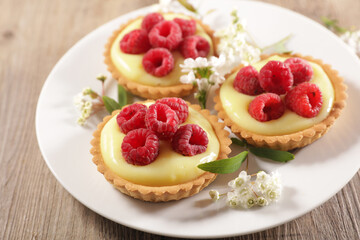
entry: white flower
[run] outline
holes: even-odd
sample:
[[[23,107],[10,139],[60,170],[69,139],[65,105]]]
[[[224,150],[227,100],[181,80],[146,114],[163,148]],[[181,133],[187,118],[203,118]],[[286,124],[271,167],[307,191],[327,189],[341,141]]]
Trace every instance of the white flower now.
[[[202,79],[196,79],[196,83],[198,88],[198,91],[206,90],[205,91],[208,89],[209,85],[208,79],[204,78],[200,78]]]
[[[75,96],[73,102],[76,108],[80,111],[80,115],[77,120],[76,122],[80,125],[84,125],[86,121],[90,116],[93,111],[93,99],[95,99],[98,95],[90,88],[84,88],[82,92]]]
[[[350,48],[360,57],[360,30],[354,32],[348,31],[347,31],[339,37],[346,43],[347,43]]]
[[[263,171],[257,172],[255,181],[251,181],[251,175],[248,175],[246,171],[241,171],[237,178],[231,180],[228,184],[232,190],[227,193],[227,204],[233,208],[237,207],[242,208],[250,208],[256,205],[261,206],[266,206],[271,202],[279,200],[282,190],[279,174],[277,172],[268,174]]]
[[[227,203],[230,207],[234,207],[233,208],[238,206],[240,204],[239,200],[238,195],[233,192],[228,192],[227,195]]]
[[[188,71],[190,72],[186,75],[182,75],[180,78],[180,82],[185,84],[189,84],[194,82],[195,80],[196,82],[196,78],[194,72],[195,71]]]
[[[215,36],[219,37],[220,41],[217,47],[220,54],[225,56],[228,68],[227,71],[229,72],[236,66],[240,64],[246,65],[251,64],[260,60],[261,50],[256,46],[252,43],[252,39],[248,32],[246,28],[246,21],[239,18],[236,9],[231,13],[232,17],[232,23],[225,28],[219,30],[215,32]]]
[[[213,201],[215,201],[219,200],[220,196],[219,192],[216,190],[210,190],[209,193],[210,196]]]
[[[246,201],[246,206],[244,207],[249,208],[250,208],[254,206],[254,205],[258,203],[257,202],[256,198],[255,198],[251,196],[249,196]]]
[[[266,198],[262,197],[258,197],[257,200],[257,204],[260,206],[267,206],[269,203]]]

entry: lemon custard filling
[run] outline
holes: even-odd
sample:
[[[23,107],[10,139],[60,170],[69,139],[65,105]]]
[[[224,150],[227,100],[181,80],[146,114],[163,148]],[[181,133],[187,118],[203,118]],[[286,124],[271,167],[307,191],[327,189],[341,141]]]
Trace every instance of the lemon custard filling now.
[[[110,56],[112,61],[114,65],[121,73],[124,77],[130,80],[144,85],[155,86],[170,86],[177,85],[181,84],[179,79],[182,74],[181,69],[179,65],[184,62],[184,58],[179,51],[172,51],[174,58],[174,67],[172,71],[167,75],[163,77],[159,78],[147,73],[143,67],[142,62],[143,56],[146,54],[128,54],[121,51],[120,47],[120,42],[123,37],[128,33],[136,29],[140,29],[143,18],[138,18],[126,26],[120,33],[116,38],[112,44],[110,51]],[[212,39],[206,32],[204,28],[198,23],[196,25],[196,31],[195,35],[198,35],[204,38],[209,42],[210,46],[210,50],[208,56],[214,55]],[[165,20],[172,20],[176,18],[190,19],[191,18],[182,14],[168,13],[163,14]]]
[[[122,178],[134,183],[149,186],[169,186],[187,182],[196,178],[205,173],[196,166],[201,163],[216,160],[219,154],[220,144],[218,139],[212,126],[204,116],[199,112],[189,107],[189,115],[187,119],[183,124],[198,124],[207,134],[209,141],[206,151],[200,154],[191,157],[181,155],[173,150],[170,143],[165,141],[160,141],[160,152],[155,161],[148,165],[142,166],[133,165],[126,162],[122,155],[121,148],[121,144],[125,134],[121,132],[116,120],[117,115],[113,116],[105,125],[101,133],[100,144],[102,156],[106,165],[116,174]],[[154,102],[146,102],[147,107]]]
[[[309,61],[309,63],[313,69],[314,74],[310,82],[316,84],[320,89],[322,93],[323,103],[322,107],[318,115],[312,118],[305,118],[298,115],[288,109],[286,109],[284,114],[278,119],[265,122],[260,122],[251,117],[247,110],[250,103],[255,97],[240,93],[234,89],[233,84],[237,72],[230,75],[221,87],[219,94],[222,105],[226,113],[233,122],[244,129],[258,134],[267,135],[277,135],[288,134],[303,130],[312,126],[324,120],[330,112],[332,108],[334,100],[334,90],[330,79],[320,65]],[[252,65],[258,71],[268,62],[272,60],[284,62],[288,57],[274,56],[268,58]]]

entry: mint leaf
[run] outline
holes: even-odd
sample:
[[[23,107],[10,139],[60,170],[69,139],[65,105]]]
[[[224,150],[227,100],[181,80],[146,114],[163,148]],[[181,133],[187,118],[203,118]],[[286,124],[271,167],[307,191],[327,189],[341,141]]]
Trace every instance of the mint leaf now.
[[[178,0],[179,3],[188,10],[192,12],[197,13],[197,11],[195,7],[186,0]]]
[[[324,25],[328,28],[333,30],[337,33],[344,33],[348,30],[345,28],[341,27],[338,25],[338,21],[334,19],[330,19],[324,16],[322,16],[321,19]]]
[[[244,161],[248,155],[248,151],[244,151],[239,154],[231,158],[218,160],[206,163],[200,164],[197,167],[205,171],[222,174],[232,173],[239,169],[241,165]]]
[[[120,85],[118,85],[118,102],[120,106],[120,108],[121,108],[127,104],[127,93],[125,89]]]
[[[282,162],[286,162],[294,159],[295,156],[292,153],[285,151],[276,150],[268,148],[257,147],[249,146],[249,148],[250,152],[259,157],[267,158],[275,161]]]
[[[272,44],[261,49],[262,52],[267,51],[273,52],[281,54],[291,53],[292,51],[288,49],[287,48],[285,45],[289,40],[292,36],[291,34],[287,36],[279,41]]]
[[[231,138],[232,144],[234,144],[238,145],[242,147],[246,147],[247,146],[247,142],[244,140],[243,140],[236,138]]]
[[[102,97],[106,110],[111,114],[114,110],[121,109],[121,107],[119,103],[118,103],[113,99],[109,97],[105,96]]]

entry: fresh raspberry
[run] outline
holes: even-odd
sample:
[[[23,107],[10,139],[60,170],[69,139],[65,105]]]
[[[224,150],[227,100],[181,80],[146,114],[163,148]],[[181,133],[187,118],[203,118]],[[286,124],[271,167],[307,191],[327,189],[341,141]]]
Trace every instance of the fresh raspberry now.
[[[173,110],[175,111],[177,115],[179,120],[179,124],[180,124],[186,121],[187,118],[189,113],[188,106],[184,100],[180,98],[173,97],[171,98],[165,98],[157,100],[156,103],[159,103],[167,105]]]
[[[310,64],[306,61],[300,58],[288,58],[284,63],[290,68],[292,75],[293,73],[294,86],[295,86],[303,82],[307,82],[310,81],[313,75],[313,70]]]
[[[177,49],[179,45],[182,40],[182,34],[180,26],[175,22],[173,21],[162,21],[154,26],[149,33],[149,38],[150,44],[154,47],[161,47],[169,49],[170,51],[173,50]]]
[[[322,106],[323,101],[322,98],[322,94],[319,88],[316,84],[306,82],[298,85],[288,92],[285,98],[285,103],[288,108],[293,111],[299,115],[303,117],[310,118],[315,117],[319,112]]]
[[[120,113],[118,114],[116,119],[119,126],[122,132],[126,134],[130,131],[136,129],[141,128],[145,128],[145,116],[147,109],[146,105],[135,103],[133,104],[128,106],[122,109]]]
[[[142,64],[146,72],[153,75],[157,77],[161,77],[165,76],[171,72],[174,67],[174,58],[170,51],[165,48],[156,48],[149,50],[144,56],[142,62]]]
[[[145,30],[145,31],[149,33],[152,28],[158,23],[163,21],[164,19],[164,18],[160,13],[154,12],[155,13],[150,13],[146,15],[143,19],[142,23],[141,24],[141,28]]]
[[[284,94],[290,90],[293,84],[293,76],[289,67],[288,67],[283,63],[279,61],[269,61],[260,71],[259,77],[259,81],[260,85],[265,91],[274,93],[279,94]]]
[[[179,18],[175,18],[173,21],[177,23],[180,27],[182,32],[182,37],[185,38],[189,36],[194,35],[196,32],[196,21],[192,19],[190,20],[183,19]]]
[[[168,140],[172,138],[177,129],[179,124],[179,120],[175,111],[173,110],[168,106],[164,104],[159,103],[155,103],[155,104],[150,105],[145,117],[145,122],[148,129],[150,129],[155,132],[160,139],[163,139]]]
[[[191,156],[199,154],[205,152],[207,148],[208,142],[208,138],[206,132],[199,126],[195,124],[188,124],[181,126],[176,132],[172,141],[172,146],[173,150],[183,155],[187,156]]]
[[[180,51],[184,58],[191,58],[195,59],[198,57],[206,57],[208,54],[210,50],[210,46],[207,40],[204,38],[200,36],[194,35],[195,36],[190,36],[185,38],[181,44],[180,47]]]
[[[135,165],[147,165],[153,162],[157,157],[159,153],[159,149],[160,143],[158,138],[154,132],[148,129],[140,128],[141,129],[136,129],[129,132],[124,138],[121,146],[122,154],[125,160],[129,163]]]
[[[145,30],[137,29],[128,33],[121,39],[120,44],[120,48],[124,53],[133,54],[137,54],[144,53],[150,49],[151,47],[147,33]]]
[[[234,88],[239,92],[245,94],[254,96],[264,92],[259,83],[259,74],[257,70],[252,66],[248,66],[241,68],[239,72],[237,74],[233,83]]]
[[[249,114],[255,119],[261,122],[264,122],[280,118],[283,114],[285,111],[285,106],[281,99],[279,95],[272,93],[265,93],[256,97],[250,102],[248,110]]]

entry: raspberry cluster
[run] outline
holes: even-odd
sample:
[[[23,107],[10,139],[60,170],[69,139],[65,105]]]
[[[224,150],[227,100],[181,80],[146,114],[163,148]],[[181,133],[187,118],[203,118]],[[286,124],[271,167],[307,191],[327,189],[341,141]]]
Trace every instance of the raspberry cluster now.
[[[179,50],[182,55],[186,58],[206,57],[210,50],[210,43],[204,38],[195,34],[196,32],[196,21],[192,19],[190,20],[176,18],[170,21],[165,19],[161,14],[155,12],[145,16],[141,24],[141,29],[136,29],[126,34],[120,41],[120,48],[124,53],[133,54],[145,54],[143,58],[142,64],[146,72],[157,77],[162,77],[168,75],[174,67],[174,57],[171,51]]]
[[[148,107],[146,105],[135,103],[124,108],[117,116],[116,120],[121,131],[126,134],[121,145],[122,155],[127,162],[134,165],[146,165],[152,163],[159,156],[160,140],[170,141],[173,149],[177,152],[186,156],[192,156],[206,151],[208,140],[206,132],[200,126],[193,124],[179,125],[186,121],[189,113],[188,106],[184,100],[180,98],[163,98]]]
[[[270,61],[261,68],[259,73],[254,67],[250,66],[243,67],[236,75],[233,85],[237,91],[252,96],[256,96],[249,105],[248,111],[251,116],[255,119],[262,122],[268,121],[280,118],[285,111],[286,106],[290,110],[303,117],[310,118],[317,116],[322,106],[322,93],[317,85],[309,82],[313,76],[313,70],[310,64],[306,61],[300,58],[288,58],[285,62],[275,61]],[[285,95],[284,102],[279,95]]]

